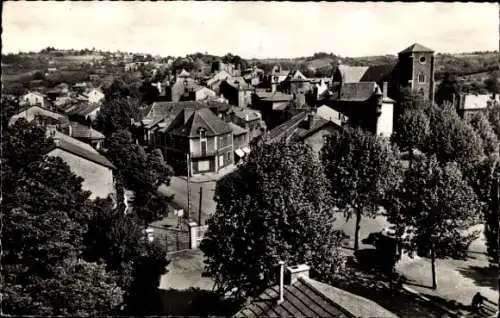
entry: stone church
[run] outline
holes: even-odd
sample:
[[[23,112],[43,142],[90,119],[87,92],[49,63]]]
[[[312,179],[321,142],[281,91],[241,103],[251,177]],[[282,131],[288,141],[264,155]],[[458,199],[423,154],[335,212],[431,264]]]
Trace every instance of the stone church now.
[[[334,71],[330,88],[318,96],[316,106],[326,105],[348,117],[354,124],[358,124],[378,135],[389,137],[392,133],[397,102],[402,98],[401,91],[407,89],[427,100],[433,101],[435,88],[434,74],[435,68],[434,51],[420,44],[416,43],[398,53],[398,60],[396,64],[380,65],[368,67],[351,66],[339,64]]]

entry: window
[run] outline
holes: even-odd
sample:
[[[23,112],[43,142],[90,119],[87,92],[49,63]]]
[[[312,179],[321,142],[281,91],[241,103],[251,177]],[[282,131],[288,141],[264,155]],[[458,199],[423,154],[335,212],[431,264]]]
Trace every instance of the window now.
[[[200,138],[206,138],[206,131],[204,129],[200,129]]]
[[[425,75],[421,73],[419,73],[418,76],[418,83],[425,83]]]
[[[229,151],[227,154],[227,161],[225,161],[229,164],[231,161],[231,154]]]
[[[224,155],[220,155],[219,158],[219,167],[222,167],[224,164]]]
[[[425,64],[426,62],[426,57],[425,56],[421,56],[419,60],[420,64]]]

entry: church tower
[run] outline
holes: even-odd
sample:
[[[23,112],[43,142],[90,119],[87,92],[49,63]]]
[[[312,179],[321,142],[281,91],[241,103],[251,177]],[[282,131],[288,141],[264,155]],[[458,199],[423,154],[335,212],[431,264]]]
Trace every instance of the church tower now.
[[[435,88],[434,73],[435,69],[434,62],[434,51],[419,44],[415,43],[398,54],[398,62],[400,74],[399,79],[400,83],[399,84],[403,86],[409,86],[414,94],[420,94],[427,100],[434,101],[434,94]]]

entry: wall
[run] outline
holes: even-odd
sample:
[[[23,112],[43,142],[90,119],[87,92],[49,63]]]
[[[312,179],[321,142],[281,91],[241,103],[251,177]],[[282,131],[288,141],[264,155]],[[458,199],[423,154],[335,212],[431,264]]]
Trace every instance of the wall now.
[[[322,148],[324,143],[324,139],[323,136],[328,135],[330,135],[336,131],[335,127],[328,126],[324,128],[317,131],[311,135],[304,139],[304,143],[312,147],[314,154],[318,155],[319,157],[319,153]]]
[[[209,97],[215,97],[216,95],[217,94],[213,91],[207,88],[203,88],[195,92],[195,100],[201,100],[205,99]]]
[[[412,82],[413,80],[412,89],[414,92],[418,92],[421,89],[423,89],[425,99],[432,100],[433,86],[434,82],[433,75],[433,63],[434,61],[432,53],[413,53],[413,63]],[[418,75],[422,73],[425,77],[425,83],[418,83]],[[424,64],[420,63],[420,58],[424,56],[426,60]]]
[[[95,199],[97,197],[105,198],[110,194],[115,192],[112,170],[108,168],[65,151],[58,148],[51,151],[48,155],[60,157],[63,161],[67,163],[71,170],[74,174],[83,178],[82,187],[84,190],[92,191],[91,199]]]
[[[378,135],[382,134],[384,137],[388,137],[392,135],[393,129],[393,119],[394,105],[391,103],[383,103],[382,106],[382,112],[378,120],[377,125],[377,132],[376,130],[377,135]]]

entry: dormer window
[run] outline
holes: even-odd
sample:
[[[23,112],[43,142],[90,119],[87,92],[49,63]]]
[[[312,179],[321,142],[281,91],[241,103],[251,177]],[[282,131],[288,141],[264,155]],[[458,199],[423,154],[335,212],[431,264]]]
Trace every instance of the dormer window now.
[[[418,83],[423,84],[421,83],[425,83],[425,75],[421,73],[419,73],[418,76]]]
[[[206,138],[206,131],[204,129],[200,129],[199,134],[200,132],[200,138]]]

